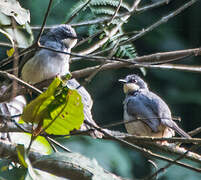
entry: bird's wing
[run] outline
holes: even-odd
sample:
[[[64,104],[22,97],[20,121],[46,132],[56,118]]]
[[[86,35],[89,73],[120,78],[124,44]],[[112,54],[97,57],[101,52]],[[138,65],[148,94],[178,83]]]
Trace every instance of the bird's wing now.
[[[190,138],[190,136],[180,128],[178,126],[172,119],[171,112],[167,104],[157,95],[149,91],[142,95],[144,99],[146,96],[145,106],[150,108],[159,119],[161,124],[166,126],[174,130],[180,135],[187,138]]]
[[[138,118],[142,121],[146,123],[154,132],[158,132],[158,128],[160,124],[159,113],[156,105],[152,103],[152,99],[148,96],[145,94],[138,93],[136,96],[132,96],[127,99],[127,111],[128,115],[133,116]]]

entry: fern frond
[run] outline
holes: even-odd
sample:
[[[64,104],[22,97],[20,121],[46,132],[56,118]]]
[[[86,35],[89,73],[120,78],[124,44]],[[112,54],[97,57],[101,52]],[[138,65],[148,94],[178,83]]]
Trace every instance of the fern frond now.
[[[112,16],[114,13],[114,9],[113,9],[109,7],[100,7],[96,8],[92,7],[91,10],[94,14],[99,15],[103,14],[101,15],[107,15]]]
[[[90,4],[92,6],[107,6],[110,5],[108,6],[118,7],[119,3],[119,0],[92,0]],[[128,4],[124,2],[122,2],[121,7],[127,10],[128,12],[130,9],[130,8]]]
[[[133,45],[131,44],[125,44],[127,45],[123,45],[119,46],[119,47],[116,52],[116,54],[115,52],[116,57],[123,58],[134,58],[138,55],[137,54]]]

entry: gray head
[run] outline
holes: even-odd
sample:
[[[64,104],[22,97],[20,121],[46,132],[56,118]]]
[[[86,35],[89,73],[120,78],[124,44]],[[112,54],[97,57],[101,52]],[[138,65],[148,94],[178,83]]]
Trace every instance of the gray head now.
[[[55,41],[61,43],[68,49],[70,49],[74,47],[77,42],[77,36],[75,31],[71,26],[66,24],[61,24],[63,25],[59,25],[55,26],[49,31],[41,37],[40,43],[43,45],[45,45],[45,42],[48,41]]]
[[[123,79],[119,79],[119,82],[122,82],[124,85],[124,93],[126,94],[134,92],[140,90],[148,90],[148,87],[146,83],[138,76],[134,74],[133,75],[129,75],[127,76]]]

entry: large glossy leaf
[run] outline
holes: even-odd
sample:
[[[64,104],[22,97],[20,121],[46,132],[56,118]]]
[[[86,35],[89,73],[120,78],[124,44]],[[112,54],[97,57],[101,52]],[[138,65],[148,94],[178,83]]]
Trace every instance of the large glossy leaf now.
[[[61,84],[63,83],[59,78],[55,78],[55,79],[48,88],[45,92],[38,96],[38,97],[25,107],[21,119],[26,122],[30,122],[36,124],[40,124],[45,131],[50,134],[67,134],[74,129],[79,129],[81,124],[83,123],[84,117],[82,100],[80,94],[75,90],[69,89]]]
[[[88,179],[97,180],[117,180],[122,179],[104,170],[98,163],[95,159],[90,159],[80,154],[76,153],[55,153],[50,155],[44,156],[41,158],[37,160],[40,161],[47,161],[58,164],[58,170],[62,171],[63,167],[68,167],[69,172],[76,171],[75,170],[75,167],[80,167],[78,168],[82,171],[85,171],[85,175],[84,172],[85,180],[88,175]],[[69,173],[69,179],[71,175]],[[68,176],[67,172],[66,175],[67,176]],[[81,179],[81,178],[82,177],[78,178]]]

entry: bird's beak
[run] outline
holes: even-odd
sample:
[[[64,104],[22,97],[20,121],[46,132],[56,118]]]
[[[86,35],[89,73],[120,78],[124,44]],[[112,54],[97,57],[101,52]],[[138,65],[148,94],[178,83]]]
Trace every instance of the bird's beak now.
[[[118,81],[121,83],[126,84],[128,82],[124,79],[119,79]]]

